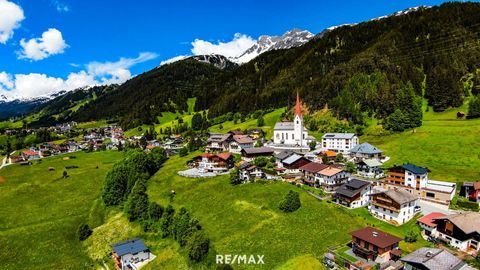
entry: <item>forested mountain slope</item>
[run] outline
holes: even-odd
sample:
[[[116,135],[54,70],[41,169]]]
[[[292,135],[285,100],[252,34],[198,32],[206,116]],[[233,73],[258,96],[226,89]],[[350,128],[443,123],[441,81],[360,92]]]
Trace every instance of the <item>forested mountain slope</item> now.
[[[461,105],[471,89],[475,90],[479,80],[476,70],[480,61],[479,35],[480,23],[480,3],[448,3],[437,7],[421,8],[416,11],[349,26],[340,27],[328,32],[300,47],[267,52],[247,63],[232,70],[221,70],[211,65],[189,59],[162,66],[132,79],[114,90],[85,105],[71,115],[71,119],[83,121],[104,118],[120,119],[122,124],[131,127],[138,124],[151,122],[159,112],[177,109],[185,110],[187,97],[197,97],[197,109],[208,109],[211,117],[230,112],[248,113],[254,110],[291,105],[296,91],[300,92],[302,98],[312,110],[323,108],[328,105],[338,117],[362,123],[364,112],[382,118],[408,119],[410,126],[418,125],[421,114],[419,100],[422,95],[436,111]]]

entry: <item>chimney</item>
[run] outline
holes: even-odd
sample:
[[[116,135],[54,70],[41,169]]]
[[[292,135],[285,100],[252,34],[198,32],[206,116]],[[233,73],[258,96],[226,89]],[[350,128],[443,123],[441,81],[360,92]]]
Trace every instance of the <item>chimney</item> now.
[[[373,231],[372,233],[373,237],[377,237],[378,236],[378,232],[377,231]]]
[[[429,250],[426,254],[427,259],[428,258],[431,258],[433,255],[434,254],[430,251]]]

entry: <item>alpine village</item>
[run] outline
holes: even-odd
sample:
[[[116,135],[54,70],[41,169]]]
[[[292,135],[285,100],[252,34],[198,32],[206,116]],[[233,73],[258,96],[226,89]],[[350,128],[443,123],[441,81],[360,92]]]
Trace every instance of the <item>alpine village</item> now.
[[[280,48],[272,48],[245,62],[239,62],[220,55],[195,56],[162,65],[120,84],[98,85],[65,92],[43,101],[0,101],[0,124],[0,269],[370,269],[395,270],[406,269],[457,270],[480,269],[480,4],[453,2],[435,6],[422,6],[360,23],[330,28],[316,35],[295,28],[274,40],[287,44]]]

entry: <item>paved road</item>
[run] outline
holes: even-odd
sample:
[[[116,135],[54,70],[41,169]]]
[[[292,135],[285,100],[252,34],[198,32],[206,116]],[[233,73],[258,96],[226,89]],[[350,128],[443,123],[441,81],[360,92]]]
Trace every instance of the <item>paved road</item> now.
[[[8,161],[6,156],[2,159],[2,163],[0,165],[0,169],[8,165],[11,165],[12,163],[11,158],[8,159]],[[10,156],[14,154],[17,151],[13,151],[10,155]]]
[[[421,207],[422,214],[425,215],[426,215],[432,212],[438,212],[446,214],[451,214],[455,213],[453,211],[448,209],[448,206],[447,206],[436,204],[422,200],[419,200],[419,203],[418,203]]]

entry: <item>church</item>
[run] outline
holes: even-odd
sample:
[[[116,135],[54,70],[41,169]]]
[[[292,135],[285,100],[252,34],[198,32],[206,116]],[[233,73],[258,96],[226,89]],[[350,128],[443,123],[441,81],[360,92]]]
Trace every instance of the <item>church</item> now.
[[[278,151],[287,150],[292,150],[302,152],[309,152],[309,144],[312,140],[316,140],[313,137],[308,135],[308,130],[304,126],[303,117],[301,109],[301,104],[299,95],[297,94],[295,109],[295,113],[293,122],[277,122],[274,128],[273,145],[272,143],[271,147]]]

